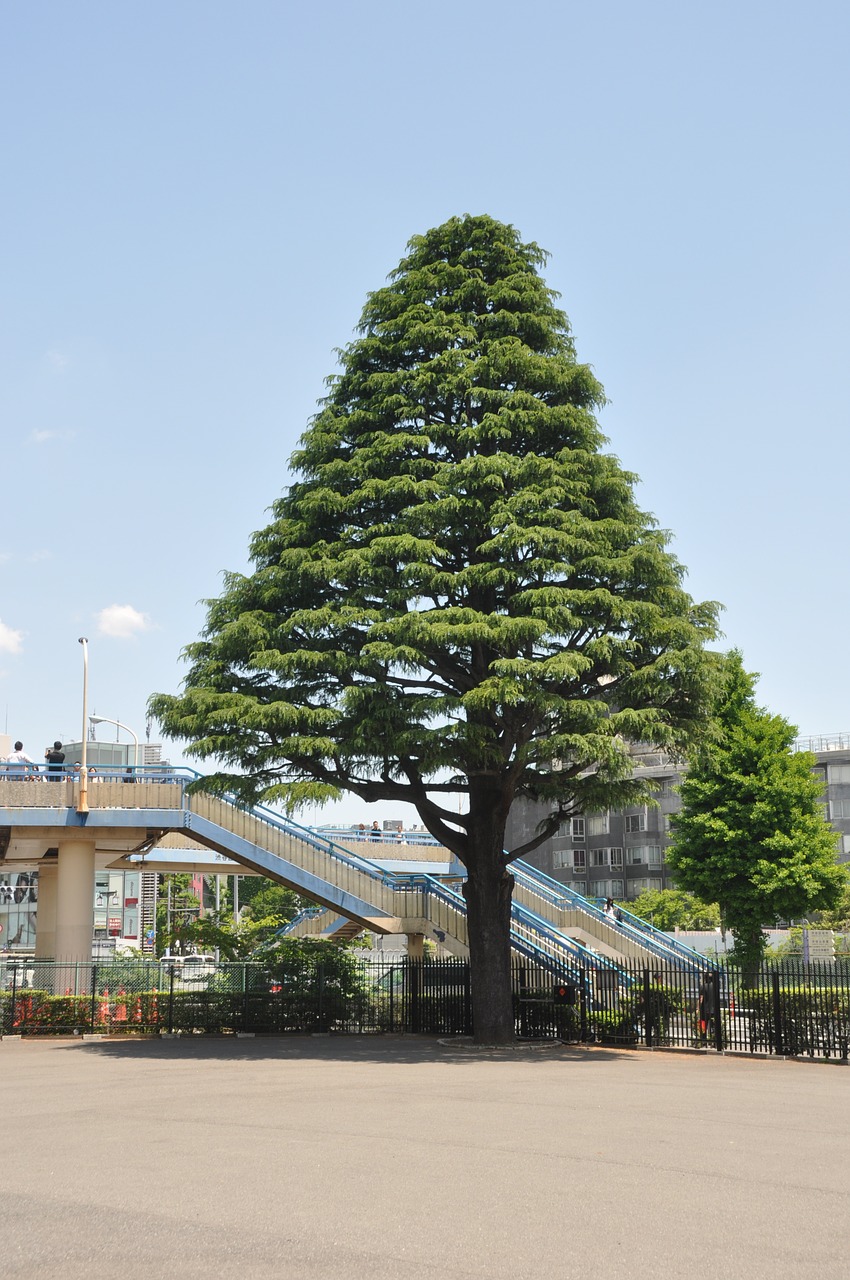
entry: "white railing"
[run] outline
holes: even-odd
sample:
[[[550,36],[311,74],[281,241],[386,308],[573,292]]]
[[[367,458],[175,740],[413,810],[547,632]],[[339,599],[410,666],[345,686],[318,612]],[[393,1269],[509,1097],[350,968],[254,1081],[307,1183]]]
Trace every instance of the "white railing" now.
[[[841,750],[850,750],[850,732],[839,733],[796,738],[792,746],[793,751],[818,753]]]

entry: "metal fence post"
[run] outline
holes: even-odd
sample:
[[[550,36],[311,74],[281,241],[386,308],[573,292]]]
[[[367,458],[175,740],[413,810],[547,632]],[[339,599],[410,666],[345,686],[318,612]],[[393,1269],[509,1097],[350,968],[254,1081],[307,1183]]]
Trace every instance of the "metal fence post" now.
[[[418,1034],[421,1030],[421,1008],[420,1004],[421,982],[421,962],[408,960],[410,979],[410,1003],[411,1029],[414,1034]]]
[[[92,977],[91,990],[89,1027],[90,1033],[94,1033],[95,1023],[96,998],[97,988],[97,964],[92,965]]]
[[[644,1007],[645,1037],[646,1047],[652,1047],[652,1028],[653,1016],[651,1006],[651,1001],[652,991],[650,969],[645,967],[643,971],[643,991]]]
[[[713,996],[714,1020],[714,1034],[715,1048],[718,1053],[722,1053],[724,1048],[720,998],[720,972],[716,968],[711,976]]]
[[[586,974],[586,970],[583,964],[580,968],[580,1042],[586,1044],[588,1040],[588,1020]]]
[[[325,1024],[324,995],[324,965],[320,962],[317,967],[317,1028],[320,1032],[324,1032],[328,1029]]]
[[[17,995],[17,979],[18,971],[17,964],[13,960],[12,973],[11,1002],[11,1008],[9,1018],[9,1034],[13,1034],[15,1026]]]
[[[777,1055],[784,1055],[784,1042],[780,993],[779,974],[774,970],[771,974],[771,997],[774,1027],[774,1050]]]
[[[175,972],[175,966],[173,963],[169,966],[170,972],[169,999],[168,1014],[168,1033],[173,1035],[174,1025],[173,1016]]]

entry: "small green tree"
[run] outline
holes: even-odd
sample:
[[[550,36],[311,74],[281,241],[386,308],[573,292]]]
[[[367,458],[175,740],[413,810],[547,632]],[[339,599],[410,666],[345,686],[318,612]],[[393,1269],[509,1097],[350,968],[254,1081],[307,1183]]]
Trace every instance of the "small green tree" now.
[[[714,635],[715,606],[695,603],[682,588],[683,572],[654,522],[634,501],[633,478],[607,453],[593,412],[605,399],[591,368],[578,362],[566,317],[537,271],[546,256],[513,229],[486,216],[464,216],[416,237],[388,285],[368,296],[357,339],[340,352],[341,369],[292,462],[298,478],[273,508],[273,521],[252,540],[253,574],[228,574],[223,595],[210,603],[204,637],[187,649],[191,667],[182,696],[156,695],[150,705],[168,737],[189,741],[189,752],[222,768],[204,785],[294,807],[351,792],[366,802],[385,800],[413,804],[427,829],[464,863],[476,1036],[497,1043],[513,1038],[510,956],[511,863],[554,833],[566,816],[643,800],[647,788],[633,776],[628,743],[641,740],[680,752],[701,728],[709,666],[702,645]],[[512,804],[519,796],[543,802],[548,813],[533,839],[505,853],[505,827]],[[468,798],[464,814],[451,801],[458,791]]]
[[[718,904],[703,902],[690,893],[680,890],[661,890],[645,890],[635,900],[622,903],[629,911],[664,931],[672,931],[677,928],[689,930],[710,930],[718,927],[721,922]]]
[[[227,962],[242,960],[251,957],[260,945],[271,940],[287,922],[284,917],[272,915],[241,920],[235,923],[229,914],[210,913],[181,926],[180,941],[183,948],[198,952],[218,952],[220,960]]]
[[[844,877],[839,897],[833,906],[829,909],[821,912],[817,917],[818,927],[844,932],[850,931],[850,866],[842,863],[841,867]]]
[[[157,953],[172,952],[188,943],[188,931],[200,914],[201,904],[192,887],[192,876],[185,873],[167,873],[159,878],[156,909],[156,939]]]
[[[694,760],[681,785],[682,809],[672,820],[673,840],[666,859],[680,886],[706,900],[717,899],[726,925],[735,936],[735,957],[750,976],[763,957],[766,941],[762,928],[779,917],[791,920],[837,904],[846,878],[836,859],[836,834],[822,811],[821,785],[813,774],[814,755],[791,751],[795,730],[780,716],[772,715],[754,703],[754,678],[744,670],[739,653],[733,652],[726,659],[723,686],[716,706],[714,738]]]
[[[252,920],[259,920],[271,917],[279,919],[281,925],[290,922],[307,901],[290,889],[264,877],[245,877],[240,882],[240,898],[242,916]],[[251,882],[251,888],[248,893],[244,892],[245,886]]]

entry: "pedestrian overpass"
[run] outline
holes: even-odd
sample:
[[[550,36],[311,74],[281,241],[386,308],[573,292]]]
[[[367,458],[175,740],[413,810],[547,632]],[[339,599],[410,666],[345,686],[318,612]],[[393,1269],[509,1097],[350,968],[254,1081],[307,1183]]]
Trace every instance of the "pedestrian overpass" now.
[[[296,823],[267,806],[243,807],[232,799],[192,789],[201,776],[190,769],[140,769],[133,780],[119,771],[102,770],[81,803],[79,778],[0,775],[0,870],[39,871],[36,955],[72,962],[90,960],[93,919],[93,882],[96,869],[177,870],[186,864],[186,850],[155,851],[176,834],[213,852],[217,874],[252,873],[264,875],[310,899],[318,908],[289,927],[292,934],[342,938],[365,928],[379,934],[407,934],[410,954],[421,955],[425,937],[457,956],[468,955],[466,905],[456,873],[464,869],[445,861],[445,875],[399,870],[410,858],[411,847],[398,841],[357,847]],[[616,969],[620,958],[647,963],[673,957],[698,969],[707,963],[701,956],[627,912],[617,925],[592,903],[522,861],[511,865],[515,879],[510,938],[514,952],[561,975]]]

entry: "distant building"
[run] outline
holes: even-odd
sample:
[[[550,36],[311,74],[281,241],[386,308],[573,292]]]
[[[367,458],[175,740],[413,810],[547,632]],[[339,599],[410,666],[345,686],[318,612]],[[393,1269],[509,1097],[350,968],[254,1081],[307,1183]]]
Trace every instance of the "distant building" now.
[[[669,818],[680,806],[678,787],[685,769],[664,753],[647,747],[634,747],[635,772],[639,777],[651,779],[656,785],[656,804],[578,816],[565,821],[558,832],[526,857],[527,861],[553,878],[587,896],[633,899],[645,890],[676,887],[665,857],[670,841]],[[839,862],[850,862],[850,733],[797,740],[795,750],[813,751],[817,759],[814,772],[822,777],[827,816],[842,838],[838,850]],[[511,809],[506,836],[507,848],[514,848],[531,838],[546,809],[540,805],[519,801]]]

